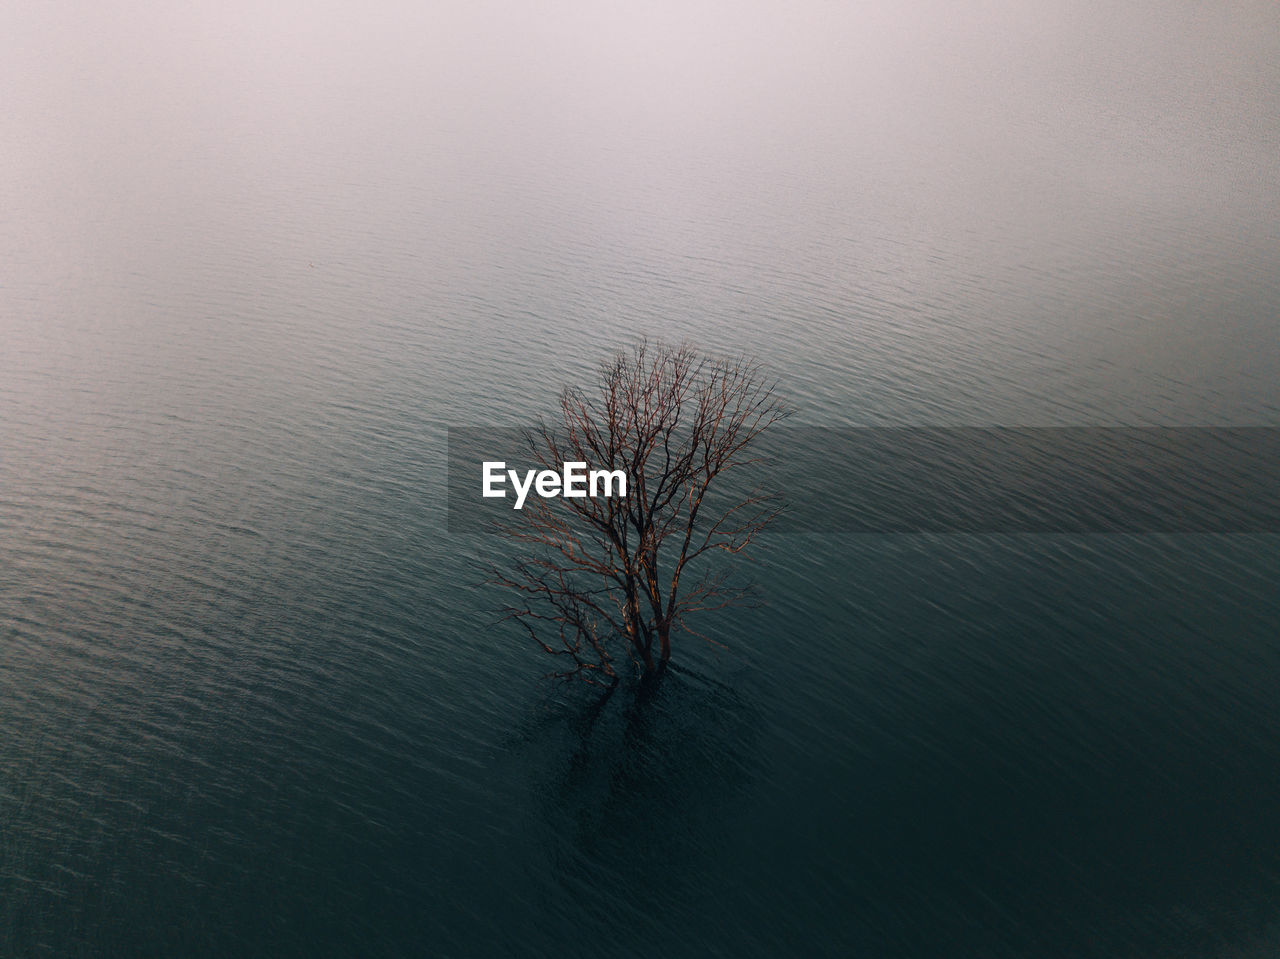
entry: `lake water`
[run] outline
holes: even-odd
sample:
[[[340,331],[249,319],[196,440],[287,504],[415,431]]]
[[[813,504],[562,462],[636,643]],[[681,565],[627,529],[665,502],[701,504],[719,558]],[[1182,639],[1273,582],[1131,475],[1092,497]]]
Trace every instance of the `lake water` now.
[[[712,644],[682,636],[671,672],[647,699],[625,686],[597,714],[590,693],[544,681],[545,657],[495,619],[470,567],[500,546],[446,527],[446,430],[523,423],[639,334],[759,355],[806,426],[1280,426],[1280,14],[1271,3],[995,4],[961,14],[940,1],[890,5],[882,12],[811,1],[785,5],[458,4],[252,8],[122,4],[13,10],[0,17],[0,484],[0,956],[470,956],[1267,957],[1280,953],[1280,539],[1278,534],[943,535],[775,534],[761,542],[753,572],[768,604],[704,619]]]

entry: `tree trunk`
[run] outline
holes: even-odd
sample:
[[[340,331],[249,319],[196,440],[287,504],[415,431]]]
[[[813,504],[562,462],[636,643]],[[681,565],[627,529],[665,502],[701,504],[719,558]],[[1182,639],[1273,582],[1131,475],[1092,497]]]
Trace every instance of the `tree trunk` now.
[[[647,634],[638,609],[638,602],[632,601],[627,611],[628,627],[630,631],[633,648],[639,653],[644,665],[644,670],[646,674],[653,672],[656,667],[651,653],[652,639],[651,634]]]
[[[641,644],[636,645],[642,657],[644,665],[644,670],[646,674],[655,672],[655,664],[650,651]]]

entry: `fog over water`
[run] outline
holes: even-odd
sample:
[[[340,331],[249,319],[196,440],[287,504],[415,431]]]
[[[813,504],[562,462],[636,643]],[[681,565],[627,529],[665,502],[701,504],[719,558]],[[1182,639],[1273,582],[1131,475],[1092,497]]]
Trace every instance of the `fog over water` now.
[[[759,356],[805,426],[1280,426],[1280,8],[1271,2],[511,3],[17,3],[0,13],[0,749],[0,955],[737,955],[1255,957],[1280,949],[1280,565],[1277,535],[776,535],[762,544],[755,571],[769,605],[706,620],[716,647],[687,638],[654,702],[621,695],[592,723],[581,693],[548,685],[538,652],[500,628],[466,567],[496,545],[445,527],[446,430],[528,422],[611,351],[643,334]]]

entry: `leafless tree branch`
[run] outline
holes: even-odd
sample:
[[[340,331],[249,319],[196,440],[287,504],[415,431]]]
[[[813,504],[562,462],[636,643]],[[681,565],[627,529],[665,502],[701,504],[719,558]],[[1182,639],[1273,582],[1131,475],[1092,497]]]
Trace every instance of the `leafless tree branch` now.
[[[690,567],[707,563],[706,553],[742,553],[777,516],[782,506],[775,494],[756,487],[735,495],[725,504],[712,505],[707,493],[728,471],[759,463],[749,450],[761,434],[790,414],[777,397],[776,383],[749,357],[711,358],[688,345],[672,346],[644,341],[603,363],[597,392],[570,386],[560,396],[557,424],[540,423],[525,434],[529,453],[539,467],[559,471],[565,462],[586,462],[589,469],[622,470],[628,478],[627,496],[528,500],[516,526],[502,528],[521,555],[506,567],[491,569],[488,582],[507,588],[514,597],[503,609],[504,618],[517,622],[541,649],[566,661],[552,674],[607,685],[616,681],[619,646],[643,671],[652,672],[671,657],[671,635],[679,629],[697,635],[686,623],[688,615],[751,601],[751,589],[728,586],[723,569],[702,569],[695,580],[685,583]]]

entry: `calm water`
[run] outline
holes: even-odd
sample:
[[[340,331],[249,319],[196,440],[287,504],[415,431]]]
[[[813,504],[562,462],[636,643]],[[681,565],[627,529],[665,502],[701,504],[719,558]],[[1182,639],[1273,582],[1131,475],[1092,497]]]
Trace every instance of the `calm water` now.
[[[564,3],[518,13],[499,4],[251,9],[121,5],[3,13],[0,37],[0,452],[0,956],[467,956],[1270,957],[1280,944],[1280,535],[780,536],[763,542],[754,572],[770,603],[703,622],[724,650],[685,638],[676,669],[646,702],[624,688],[597,715],[590,696],[544,682],[544,657],[498,626],[467,568],[496,544],[445,531],[445,429],[522,422],[639,332],[757,353],[779,376],[804,425],[1280,425],[1280,17],[1271,3],[1097,5],[1075,1],[957,14],[940,2],[851,14],[838,5],[653,5],[631,12]]]

